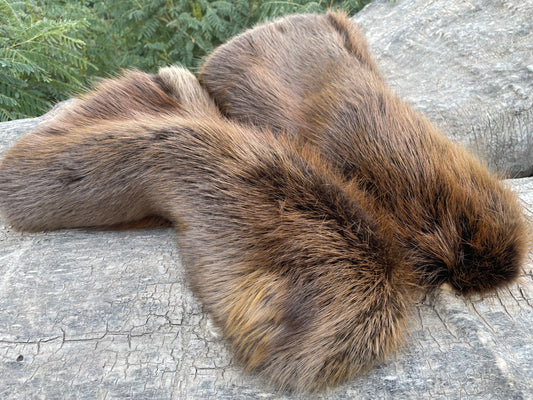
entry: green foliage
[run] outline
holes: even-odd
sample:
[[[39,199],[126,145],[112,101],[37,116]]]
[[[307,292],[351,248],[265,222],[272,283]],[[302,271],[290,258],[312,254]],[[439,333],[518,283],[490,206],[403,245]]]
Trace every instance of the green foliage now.
[[[113,30],[120,32],[128,45],[126,51],[121,51],[119,62],[121,66],[135,66],[146,71],[154,71],[160,66],[178,62],[190,68],[198,67],[201,61],[213,48],[242,31],[253,26],[259,22],[291,13],[314,12],[322,12],[331,7],[345,10],[352,14],[362,8],[370,0],[318,1],[306,1],[302,0],[280,1],[241,0],[219,1],[195,0],[156,0],[148,2],[135,2],[124,0],[112,4],[107,9],[113,21]]]
[[[30,3],[0,0],[0,120],[13,119],[36,115],[47,109],[51,101],[65,97],[68,93],[81,85],[80,74],[87,68],[88,62],[83,54],[84,42],[72,36],[72,32],[84,30],[85,26],[84,20],[70,21],[52,21],[42,15],[39,9]]]
[[[242,0],[215,1],[199,0],[119,0],[108,2],[77,0],[72,1],[62,0],[24,1],[0,0],[0,120],[15,119],[42,114],[54,102],[64,99],[90,82],[93,77],[111,75],[120,69],[134,67],[147,71],[155,71],[161,66],[178,63],[194,69],[211,50],[231,37],[259,22],[291,13],[324,11],[328,8],[341,9],[353,14],[371,0],[311,1],[296,0],[276,1]]]

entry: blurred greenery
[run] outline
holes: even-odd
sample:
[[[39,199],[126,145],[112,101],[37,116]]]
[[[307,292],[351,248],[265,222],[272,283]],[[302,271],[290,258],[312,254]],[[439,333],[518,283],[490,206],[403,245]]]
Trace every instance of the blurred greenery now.
[[[371,0],[315,1],[290,0],[286,1],[233,0],[229,1],[184,0],[155,0],[151,1],[131,0],[104,1],[64,0],[24,1],[0,0],[0,121],[41,115],[53,103],[67,98],[89,84],[95,77],[112,75],[122,68],[134,67],[150,72],[155,71],[161,66],[179,63],[194,70],[212,49],[234,35],[262,21],[292,13],[311,12],[320,12],[330,8],[344,10],[352,15]]]

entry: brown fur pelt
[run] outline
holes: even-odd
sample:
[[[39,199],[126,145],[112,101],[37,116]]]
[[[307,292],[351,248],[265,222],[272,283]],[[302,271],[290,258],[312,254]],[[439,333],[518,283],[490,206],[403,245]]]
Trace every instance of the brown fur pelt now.
[[[459,293],[487,292],[513,281],[520,273],[528,242],[528,229],[521,209],[514,195],[474,157],[439,133],[429,122],[391,92],[370,56],[363,36],[343,14],[331,12],[325,15],[295,15],[247,31],[215,50],[202,67],[199,77],[223,114],[231,119],[251,125],[269,128],[280,134],[289,133],[295,139],[314,146],[346,178],[370,197],[380,219],[389,216],[393,220],[395,241],[404,249],[409,263],[418,274],[420,284],[431,287],[448,281]]]
[[[195,77],[181,68],[167,68],[154,75],[131,71],[114,80],[108,80],[32,132],[21,138],[3,157],[0,163],[0,213],[16,228],[32,231],[87,226],[105,226],[129,222],[155,215],[171,220],[179,230],[178,243],[191,286],[247,370],[258,372],[277,387],[313,391],[336,385],[380,362],[398,348],[404,336],[407,312],[417,281],[399,246],[395,245],[393,224],[373,210],[373,200],[353,182],[346,182],[311,146],[295,144],[290,138],[225,121]]]
[[[20,140],[4,156],[0,163],[0,212],[14,227],[31,231],[86,226],[111,226],[158,216],[169,220],[178,228],[178,243],[191,286],[234,350],[246,370],[258,372],[277,387],[314,391],[333,386],[385,359],[399,346],[405,333],[408,309],[420,286],[431,287],[447,281],[460,293],[487,292],[512,281],[519,274],[527,246],[528,228],[515,197],[471,155],[447,139],[418,114],[389,91],[370,56],[363,37],[343,14],[291,16],[250,30],[217,49],[201,69],[200,78],[208,93],[188,71],[176,67],[163,69],[155,76],[132,70],[113,80],[108,80]]]

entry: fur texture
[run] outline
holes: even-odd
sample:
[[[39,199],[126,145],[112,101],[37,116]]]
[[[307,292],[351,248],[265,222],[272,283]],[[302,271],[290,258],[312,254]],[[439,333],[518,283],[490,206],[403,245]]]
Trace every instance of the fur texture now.
[[[387,87],[368,51],[364,38],[345,15],[331,12],[326,15],[295,15],[261,26],[244,33],[214,51],[200,70],[200,80],[225,116],[250,125],[270,128],[281,135],[287,132],[295,139],[313,145],[345,177],[371,197],[380,219],[389,214],[393,221],[396,241],[404,250],[410,263],[419,275],[421,284],[432,286],[448,282],[460,293],[486,292],[510,282],[518,276],[526,253],[528,229],[517,200],[484,166],[462,148],[452,143],[409,106],[398,99]]]
[[[336,385],[384,359],[401,344],[407,311],[415,286],[415,278],[399,247],[394,244],[392,227],[386,218],[377,218],[365,193],[352,183],[347,183],[309,146],[300,146],[283,136],[226,121],[193,76],[181,68],[170,68],[154,76],[138,72],[128,72],[116,80],[103,81],[96,90],[78,100],[73,106],[19,140],[4,156],[0,164],[0,212],[15,228],[33,230],[109,225],[160,215],[172,221],[179,230],[178,242],[191,285],[208,312],[221,329],[247,371],[256,371],[279,388],[313,391]]]

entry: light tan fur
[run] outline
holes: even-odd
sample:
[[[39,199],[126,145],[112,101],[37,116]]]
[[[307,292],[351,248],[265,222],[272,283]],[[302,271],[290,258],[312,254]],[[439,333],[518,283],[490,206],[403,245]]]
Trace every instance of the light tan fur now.
[[[515,196],[475,158],[445,137],[424,118],[390,91],[369,54],[364,37],[343,13],[330,12],[324,15],[311,14],[290,16],[245,32],[214,51],[202,67],[199,78],[226,117],[244,123],[269,129],[315,147],[347,180],[351,180],[372,199],[373,213],[379,219],[392,218],[396,241],[405,251],[413,268],[420,275],[420,284],[432,286],[448,282],[460,293],[487,292],[513,281],[520,273],[528,245],[528,226]]]
[[[236,359],[249,371],[257,372],[278,388],[314,391],[339,384],[385,359],[401,345],[405,333],[408,308],[416,289],[415,278],[400,249],[393,243],[391,227],[368,213],[372,206],[364,192],[338,175],[318,153],[287,138],[224,120],[191,73],[175,68],[154,76],[138,72],[127,72],[115,80],[106,80],[60,115],[25,136],[4,155],[0,164],[0,211],[10,224],[25,230],[57,229],[67,227],[111,225],[155,215],[171,220],[178,229],[178,243],[191,286],[236,353]]]

